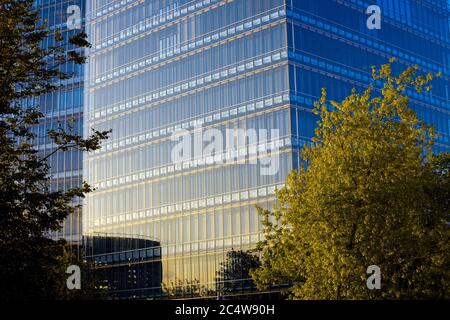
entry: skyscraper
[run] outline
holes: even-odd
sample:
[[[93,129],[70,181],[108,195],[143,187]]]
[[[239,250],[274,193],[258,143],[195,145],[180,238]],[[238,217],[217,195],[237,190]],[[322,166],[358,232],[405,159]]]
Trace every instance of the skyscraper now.
[[[299,165],[299,149],[311,141],[317,119],[311,111],[322,87],[327,88],[330,99],[339,99],[349,94],[353,87],[361,91],[370,82],[371,66],[387,62],[389,57],[397,57],[398,69],[415,63],[424,72],[442,72],[442,77],[435,80],[431,94],[410,93],[412,106],[423,120],[434,125],[440,135],[435,146],[435,152],[450,151],[448,83],[450,51],[447,1],[386,0],[377,2],[382,24],[373,26],[367,21],[376,11],[365,12],[372,3],[353,0],[212,0],[176,1],[92,0],[87,5],[87,30],[92,47],[86,72],[85,129],[113,130],[110,138],[99,151],[85,157],[83,177],[98,189],[87,197],[83,218],[83,232],[88,236],[97,234],[158,242],[158,247],[150,248],[152,264],[156,251],[162,268],[160,291],[142,284],[117,288],[122,297],[142,297],[171,292],[193,292],[192,285],[196,286],[195,295],[215,295],[217,273],[229,250],[250,250],[261,238],[261,224],[254,204],[270,209],[274,202],[276,189],[282,186],[288,173]],[[145,263],[150,257],[143,248],[121,251],[130,266]],[[234,294],[248,293],[250,283],[242,277],[231,281],[238,283]],[[93,259],[101,265],[114,264],[114,256],[96,253]]]

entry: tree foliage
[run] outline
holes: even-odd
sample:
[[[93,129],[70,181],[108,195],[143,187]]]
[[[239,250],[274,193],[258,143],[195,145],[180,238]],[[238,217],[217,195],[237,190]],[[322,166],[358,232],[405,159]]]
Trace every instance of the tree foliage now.
[[[187,279],[182,280],[180,279],[175,279],[175,281],[171,281],[170,284],[162,283],[162,298],[165,299],[202,298],[211,298],[215,296],[215,291],[209,288],[208,286],[202,285],[198,279],[195,279],[191,281]]]
[[[61,288],[65,286],[65,280],[61,282],[61,276],[65,278],[66,258],[64,241],[53,241],[46,236],[48,232],[58,230],[64,220],[74,210],[73,201],[92,190],[87,184],[64,191],[55,191],[50,188],[48,159],[54,153],[76,148],[83,151],[91,151],[99,148],[102,140],[107,138],[108,132],[95,132],[85,140],[68,127],[51,130],[47,133],[56,146],[51,154],[43,155],[33,145],[35,135],[31,129],[43,120],[44,114],[39,111],[39,106],[29,107],[25,101],[56,90],[63,85],[63,81],[72,75],[62,72],[61,65],[69,61],[79,64],[86,61],[80,49],[89,45],[83,32],[66,40],[58,30],[52,32],[34,9],[32,0],[0,0],[0,267],[1,299],[49,299],[62,298]],[[47,38],[53,38],[54,46],[45,49],[42,45]]]
[[[386,299],[449,298],[449,240],[450,154],[432,155],[431,148],[435,134],[432,128],[419,121],[414,111],[408,107],[409,99],[406,90],[429,91],[432,75],[418,75],[417,67],[410,67],[396,76],[388,63],[372,70],[374,80],[384,83],[380,93],[371,85],[362,93],[354,92],[340,102],[327,100],[325,89],[314,110],[320,117],[312,146],[305,146],[302,155],[305,165],[290,174],[285,187],[277,192],[279,203],[272,212],[258,208],[264,219],[265,240],[258,245],[262,255],[262,267],[251,274],[260,289],[277,283],[287,284],[289,297],[299,299]],[[381,268],[381,290],[368,290],[366,268],[375,264]]]

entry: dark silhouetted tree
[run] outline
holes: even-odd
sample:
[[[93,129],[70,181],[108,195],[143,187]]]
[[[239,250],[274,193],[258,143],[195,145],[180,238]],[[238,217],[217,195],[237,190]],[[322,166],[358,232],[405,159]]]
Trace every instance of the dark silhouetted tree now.
[[[58,230],[65,218],[73,212],[74,208],[73,204],[92,189],[87,184],[64,191],[53,191],[50,186],[48,159],[52,154],[76,148],[83,151],[91,151],[99,148],[102,140],[107,138],[108,132],[93,131],[92,135],[84,139],[76,133],[70,125],[51,130],[47,133],[55,145],[54,151],[44,156],[33,146],[33,141],[36,137],[31,128],[43,120],[44,114],[39,111],[39,106],[29,107],[25,102],[58,89],[63,81],[72,75],[61,72],[61,65],[69,61],[81,64],[85,62],[85,58],[78,48],[88,46],[85,33],[81,32],[68,40],[64,40],[59,31],[51,32],[34,8],[32,0],[0,0],[0,287],[0,300],[27,299],[59,299],[70,298],[72,294],[65,289],[67,276],[65,272],[68,262],[73,261],[65,252],[66,245],[64,241],[55,241],[48,238],[46,233]],[[46,49],[40,45],[50,36],[55,45]],[[63,49],[69,46],[74,49],[69,51]]]
[[[248,293],[256,289],[256,287],[250,275],[250,270],[260,267],[260,261],[257,256],[247,251],[237,250],[239,251],[233,250],[227,252],[225,260],[220,264],[220,268],[217,272],[216,281],[216,290],[219,298],[223,298],[228,295]]]

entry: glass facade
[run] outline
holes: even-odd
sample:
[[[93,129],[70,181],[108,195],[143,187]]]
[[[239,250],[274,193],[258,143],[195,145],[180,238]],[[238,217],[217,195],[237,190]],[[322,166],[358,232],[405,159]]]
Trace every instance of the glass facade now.
[[[113,288],[118,297],[150,297],[185,289],[194,283],[200,287],[203,296],[214,296],[217,271],[229,250],[249,250],[261,239],[261,225],[254,204],[271,209],[277,188],[282,186],[288,173],[298,166],[300,148],[311,141],[316,120],[311,109],[325,86],[331,99],[339,99],[349,94],[352,87],[362,90],[370,81],[371,66],[387,62],[389,57],[397,57],[399,67],[417,63],[422,71],[442,72],[431,93],[418,95],[411,92],[412,104],[421,118],[434,125],[440,135],[434,151],[450,151],[449,130],[450,124],[448,86],[450,50],[447,1],[386,0],[377,2],[382,12],[382,29],[370,31],[366,25],[368,3],[354,0],[157,0],[92,0],[87,3],[87,30],[92,47],[85,73],[85,129],[114,130],[100,151],[85,156],[83,176],[98,189],[87,197],[83,211],[83,232],[87,238],[97,234],[152,241],[155,245],[144,249],[140,246],[118,252],[128,252],[127,265],[137,267],[150,261],[154,265],[154,249],[157,253],[161,270],[150,291],[147,283],[129,285],[116,278],[121,276],[110,267],[109,282],[124,283]],[[178,162],[172,157],[185,136],[191,137],[193,147],[201,145],[201,151],[191,153]],[[116,263],[113,259],[94,251],[89,257],[102,267]],[[276,170],[267,174],[264,167],[268,158],[278,160]],[[205,152],[214,143],[223,142],[224,147]],[[242,144],[224,143],[241,139],[241,132],[245,132]],[[152,255],[145,255],[147,248]]]
[[[386,63],[389,57],[395,57],[398,63],[394,64],[394,70],[404,69],[407,65],[418,65],[420,71],[433,73],[442,72],[442,77],[433,79],[433,89],[430,95],[420,94],[410,91],[411,105],[421,119],[434,126],[439,136],[434,147],[435,152],[450,151],[449,128],[450,124],[449,79],[450,44],[449,23],[448,17],[450,6],[448,1],[381,0],[369,2],[352,0],[338,1],[319,0],[315,1],[287,1],[290,7],[288,21],[290,74],[290,89],[293,95],[291,100],[293,104],[310,109],[311,103],[319,97],[321,88],[325,86],[330,97],[336,100],[345,97],[353,87],[362,90],[371,78],[371,66]],[[297,109],[292,116],[293,134],[308,141],[313,133],[313,126],[304,125],[309,122],[308,110],[302,111]],[[366,23],[368,16],[365,12],[371,4],[377,4],[381,10],[381,30],[368,30]],[[375,84],[380,89],[380,82]]]
[[[70,123],[73,128],[73,132],[83,134],[84,67],[71,62],[67,62],[61,66],[62,71],[70,75],[69,79],[62,81],[60,90],[43,95],[27,102],[28,106],[38,107],[45,117],[39,124],[33,127],[33,131],[36,136],[35,143],[43,156],[51,154],[55,147],[47,134],[48,130],[55,129],[60,126],[65,127]],[[50,36],[42,43],[43,48],[48,48],[55,45],[54,30],[60,30],[66,50],[74,50],[73,46],[67,40],[81,30],[75,29],[69,30],[67,25],[68,17],[67,10],[69,6],[76,5],[80,10],[80,18],[83,17],[85,9],[84,0],[36,0],[35,5],[41,17],[45,21],[51,32]],[[52,190],[64,190],[81,185],[82,177],[82,153],[76,150],[69,150],[65,152],[57,152],[49,158],[50,172],[52,177],[51,186]],[[64,238],[72,243],[81,244],[82,228],[81,210],[76,208],[74,213],[65,221],[61,230],[51,235],[56,238]],[[77,21],[80,25],[80,29],[84,27],[84,19]]]

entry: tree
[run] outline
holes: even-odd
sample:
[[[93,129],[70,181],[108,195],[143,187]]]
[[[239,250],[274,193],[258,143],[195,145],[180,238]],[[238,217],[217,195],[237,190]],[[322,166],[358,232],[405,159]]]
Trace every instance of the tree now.
[[[162,294],[163,298],[170,299],[196,298],[209,298],[214,297],[215,292],[204,285],[203,286],[197,278],[192,281],[188,280],[175,279],[175,281],[171,281],[170,286],[163,282],[162,285]]]
[[[60,127],[47,133],[56,146],[50,155],[43,156],[33,145],[34,135],[31,128],[42,120],[44,116],[37,107],[31,108],[25,102],[41,95],[58,89],[61,85],[61,81],[71,76],[60,71],[61,65],[70,60],[79,64],[85,62],[85,58],[76,48],[89,46],[83,31],[70,39],[64,39],[59,31],[55,31],[53,35],[34,9],[32,0],[0,0],[0,267],[0,300],[21,299],[47,299],[64,298],[60,291],[65,287],[66,269],[65,241],[53,241],[46,236],[48,232],[58,230],[66,217],[74,211],[73,200],[81,197],[92,190],[88,184],[65,191],[51,191],[48,161],[51,154],[74,148],[86,151],[98,149],[102,140],[107,138],[109,131],[94,131],[90,137],[83,139],[70,128]],[[54,37],[55,46],[45,49],[41,45],[47,37]],[[67,53],[64,49],[68,44],[73,48]]]
[[[221,262],[220,268],[217,272],[216,283],[216,290],[219,297],[223,297],[230,295],[249,292],[255,288],[255,285],[250,276],[250,271],[259,267],[261,265],[258,257],[252,253],[240,250],[232,250],[227,252],[225,261]]]
[[[327,101],[325,89],[314,110],[320,117],[311,148],[305,147],[302,154],[305,165],[288,176],[285,187],[277,192],[279,203],[272,212],[258,208],[263,217],[265,240],[258,245],[262,255],[262,267],[251,274],[260,289],[278,283],[287,284],[289,297],[297,299],[366,299],[449,298],[449,290],[449,183],[449,154],[433,156],[431,150],[434,134],[433,129],[418,120],[414,111],[408,107],[409,99],[405,91],[411,88],[420,93],[432,89],[429,85],[433,75],[417,75],[417,67],[410,67],[395,76],[389,63],[373,69],[373,79],[382,81],[383,86],[379,94],[372,85],[362,93],[354,92],[340,102]],[[381,269],[381,290],[369,290],[366,283],[368,277],[367,268],[375,264]]]

